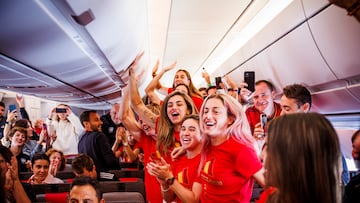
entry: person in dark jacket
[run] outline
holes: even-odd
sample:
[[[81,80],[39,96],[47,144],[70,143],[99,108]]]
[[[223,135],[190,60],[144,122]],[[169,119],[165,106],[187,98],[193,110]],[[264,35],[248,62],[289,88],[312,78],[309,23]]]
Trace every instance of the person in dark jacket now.
[[[98,113],[94,110],[90,110],[88,111],[84,111],[80,116],[80,120],[82,124],[85,129],[85,133],[81,134],[78,146],[78,152],[90,156],[93,160],[96,167],[97,173],[110,170],[115,169],[120,169],[120,165],[118,160],[115,156],[107,139],[104,133],[102,133],[101,128],[102,122]]]
[[[5,112],[5,105],[4,103],[0,101],[0,140],[3,136],[3,132],[5,127],[6,121],[7,117],[6,119]]]

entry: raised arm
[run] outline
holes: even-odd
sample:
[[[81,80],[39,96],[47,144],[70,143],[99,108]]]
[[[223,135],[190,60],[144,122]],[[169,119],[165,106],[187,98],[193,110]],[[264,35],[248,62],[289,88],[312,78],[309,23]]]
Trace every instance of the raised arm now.
[[[161,85],[159,81],[158,80],[158,84],[151,83],[145,88],[145,92],[147,96],[148,96],[151,102],[156,104],[160,105],[160,100],[159,96],[155,93],[155,88],[158,89],[158,88],[161,89]],[[156,72],[158,68],[159,64],[159,60],[157,60],[156,64],[153,69],[152,72],[152,76],[154,77],[156,76]]]
[[[208,86],[210,87],[212,85],[211,82],[209,73],[204,70],[203,69],[202,76],[205,80]]]
[[[238,88],[235,82],[231,80],[230,76],[228,75],[226,75],[225,78],[226,82],[232,89],[237,91]]]
[[[150,126],[150,127],[155,128],[156,124],[157,115],[152,112],[146,107],[142,100],[138,91],[136,80],[134,74],[134,72],[132,68],[129,69],[130,83],[129,81],[131,96],[131,103],[135,111],[142,120]]]
[[[16,110],[15,110],[11,112],[8,110],[7,114],[7,118],[5,126],[3,130],[3,134],[2,143],[3,145],[8,147],[10,145],[9,141],[10,141],[9,135],[11,130],[11,126],[15,123],[17,114],[16,115]]]
[[[142,100],[138,91],[137,83],[135,74],[135,70],[136,70],[138,66],[138,62],[141,58],[143,54],[144,53],[140,53],[135,59],[134,61],[129,68],[129,91],[131,92],[130,96],[131,100],[131,103],[134,109],[134,110],[141,119],[150,126],[150,127],[155,128],[156,124],[157,115],[152,112],[145,105]]]
[[[19,105],[21,118],[28,120],[30,120],[29,117],[29,116],[25,108],[24,99],[24,97],[22,96],[20,97],[16,96],[16,100],[18,104]]]
[[[123,91],[122,108],[120,108],[120,118],[122,122],[122,123],[125,127],[130,133],[132,135],[133,135],[135,140],[139,141],[140,139],[142,129],[138,122],[136,120],[133,113],[131,108],[130,107],[130,97],[129,86],[131,85],[129,85],[124,88],[123,87]]]
[[[176,66],[176,62],[174,62],[174,63],[169,66],[168,66],[164,68],[156,74],[153,73],[153,78],[151,82],[147,86],[145,91],[154,91],[156,88],[161,94],[166,95],[168,94],[168,87],[163,87],[160,82],[161,77],[165,74],[164,73],[172,69]],[[154,72],[154,69],[158,70],[155,67],[158,67],[159,64],[158,61],[154,68],[153,69]]]

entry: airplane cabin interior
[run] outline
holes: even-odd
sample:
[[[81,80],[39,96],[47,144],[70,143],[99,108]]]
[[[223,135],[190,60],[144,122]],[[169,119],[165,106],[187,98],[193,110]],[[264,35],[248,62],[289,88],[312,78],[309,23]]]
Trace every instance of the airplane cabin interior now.
[[[351,135],[360,128],[360,22],[355,18],[346,14],[346,10],[335,5],[326,0],[197,0],[193,1],[185,0],[122,0],[97,1],[93,0],[1,0],[0,7],[0,100],[6,104],[6,112],[9,104],[16,104],[15,98],[18,93],[25,97],[25,106],[31,120],[46,118],[52,106],[63,102],[72,107],[74,113],[78,115],[84,110],[91,109],[97,110],[100,115],[107,113],[113,103],[122,101],[122,90],[129,82],[129,67],[139,53],[144,52],[137,73],[143,72],[138,82],[140,95],[145,96],[144,90],[152,78],[152,69],[159,59],[160,69],[177,61],[176,67],[165,73],[161,80],[163,86],[171,87],[176,70],[185,68],[191,75],[192,81],[197,88],[208,86],[202,75],[203,71],[208,72],[214,84],[217,76],[224,80],[227,75],[240,87],[245,71],[255,71],[255,80],[269,80],[274,84],[277,92],[276,101],[280,99],[283,87],[297,82],[308,88],[312,96],[312,104],[311,111],[323,114],[329,119],[337,131],[348,169],[352,172],[360,170],[351,154],[352,150]]]

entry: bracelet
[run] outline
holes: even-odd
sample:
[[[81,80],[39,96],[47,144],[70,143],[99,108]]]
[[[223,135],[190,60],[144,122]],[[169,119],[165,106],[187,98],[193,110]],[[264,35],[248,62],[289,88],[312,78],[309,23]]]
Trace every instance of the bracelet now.
[[[152,77],[156,77],[157,73],[156,75],[156,72],[152,72]]]
[[[355,2],[352,6],[347,9],[348,13],[346,13],[350,16],[354,15],[360,8],[360,0],[359,0]]]
[[[171,189],[170,188],[169,186],[167,189],[164,189],[161,185],[161,191],[163,192],[167,192]]]

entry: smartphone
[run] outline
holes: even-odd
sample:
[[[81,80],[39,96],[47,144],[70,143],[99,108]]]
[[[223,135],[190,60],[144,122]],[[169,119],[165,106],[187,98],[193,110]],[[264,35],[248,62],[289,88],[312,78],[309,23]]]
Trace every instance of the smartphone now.
[[[9,107],[10,112],[11,112],[17,109],[16,105],[14,104],[10,104]]]
[[[221,77],[215,77],[216,86],[219,90],[220,87],[221,89],[220,84],[222,81],[221,82]]]
[[[267,123],[267,118],[266,114],[260,114],[260,117],[261,127],[263,130],[266,125]]]
[[[244,82],[247,83],[248,87],[246,88],[252,92],[256,91],[255,90],[255,72],[253,71],[245,71],[244,74]]]
[[[66,113],[66,108],[56,108],[55,112],[58,113]]]
[[[46,135],[45,133],[44,137],[45,143],[49,138],[47,130],[47,126],[46,123],[43,123],[42,130],[46,130]]]

